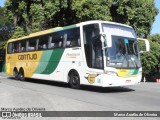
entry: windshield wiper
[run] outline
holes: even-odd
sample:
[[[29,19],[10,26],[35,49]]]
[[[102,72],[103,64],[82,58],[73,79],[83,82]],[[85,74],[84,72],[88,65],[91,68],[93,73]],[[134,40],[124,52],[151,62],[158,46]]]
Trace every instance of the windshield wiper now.
[[[123,54],[124,58],[122,62],[121,69],[123,67],[125,59],[127,63],[127,66],[129,69],[130,65],[130,60],[131,60],[134,67],[138,68],[138,65],[136,61],[132,60],[131,55],[128,54],[131,53],[132,53],[129,46],[128,47],[126,43],[125,46],[125,54],[124,56]]]
[[[135,67],[138,68],[137,62],[134,60],[133,61],[130,55],[130,59],[132,62],[134,66],[135,63]],[[128,62],[129,62],[129,61],[128,60]]]

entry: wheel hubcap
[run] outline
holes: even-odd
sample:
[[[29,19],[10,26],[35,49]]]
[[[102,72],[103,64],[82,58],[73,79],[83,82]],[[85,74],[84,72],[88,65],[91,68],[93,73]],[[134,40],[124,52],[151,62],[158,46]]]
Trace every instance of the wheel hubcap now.
[[[78,76],[74,75],[73,78],[73,82],[71,82],[75,85],[79,84],[78,83]]]

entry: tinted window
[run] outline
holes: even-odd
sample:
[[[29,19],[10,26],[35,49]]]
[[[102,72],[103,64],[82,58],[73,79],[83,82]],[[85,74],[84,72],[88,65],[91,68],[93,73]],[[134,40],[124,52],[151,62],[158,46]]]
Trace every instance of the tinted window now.
[[[71,29],[63,31],[66,33],[67,40],[66,43],[66,47],[75,47],[80,46],[80,28],[73,28]]]
[[[19,46],[20,44],[20,48],[19,52],[25,52],[26,50],[26,41],[20,41]]]
[[[88,67],[93,68],[99,69],[103,69],[103,60],[102,47],[99,35],[99,25],[97,24],[92,24],[90,25],[85,25],[83,28],[84,45],[86,58],[87,63]]]
[[[18,53],[20,49],[19,42],[16,42],[12,43],[12,53]]]
[[[41,36],[38,40],[38,50],[43,50],[48,49],[48,35],[44,35],[46,36]]]
[[[37,38],[33,38],[28,41],[27,42],[27,51],[32,51],[37,50]]]
[[[13,49],[12,48],[12,43],[8,43],[7,52],[8,54],[12,53]]]
[[[50,42],[49,45],[50,43],[49,48],[59,48],[64,47],[63,43],[64,45],[64,32],[62,31],[58,32],[56,32],[51,35],[49,39]]]
[[[56,48],[67,47],[71,47],[80,46],[80,28],[71,28],[73,29],[69,29],[53,33],[49,36],[49,48]]]

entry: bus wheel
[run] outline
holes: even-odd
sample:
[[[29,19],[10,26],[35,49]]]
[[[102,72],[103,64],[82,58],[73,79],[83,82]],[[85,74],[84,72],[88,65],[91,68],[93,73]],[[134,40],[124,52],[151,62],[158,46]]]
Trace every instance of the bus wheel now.
[[[20,81],[24,81],[25,79],[24,74],[24,70],[22,69],[20,69],[19,74],[19,79]]]
[[[74,89],[79,89],[80,87],[80,78],[77,72],[76,71],[72,71],[69,75],[69,82],[70,86]]]
[[[14,69],[13,74],[14,77],[17,81],[18,79],[18,73],[17,69]]]

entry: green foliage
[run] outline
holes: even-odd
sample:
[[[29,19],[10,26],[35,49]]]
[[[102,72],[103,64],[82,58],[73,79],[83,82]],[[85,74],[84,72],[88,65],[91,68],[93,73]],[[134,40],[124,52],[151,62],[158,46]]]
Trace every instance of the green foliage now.
[[[160,34],[155,34],[153,35],[148,37],[148,39],[149,39],[153,42],[155,42],[159,44],[160,44]]]
[[[151,26],[158,11],[155,7],[154,2],[153,0],[117,0],[117,4],[113,4],[114,0],[6,0],[5,6],[6,8],[6,13],[8,17],[9,20],[13,22],[15,27],[18,26],[20,27],[29,34],[30,33],[46,29],[59,26],[64,26],[77,23],[80,22],[90,20],[106,20],[118,22],[130,25],[135,28],[136,32],[137,33],[139,37],[146,37],[150,34]]]
[[[149,78],[153,77],[158,76],[160,75],[160,46],[159,48],[160,44],[160,35],[156,34],[154,35],[148,37],[148,38],[150,42],[151,51],[146,53],[143,53],[142,56],[142,60],[143,74]],[[141,45],[141,47],[145,47],[143,46]]]
[[[13,38],[17,38],[27,35],[23,29],[21,27],[17,26],[15,29],[16,33],[15,31],[12,37]]]
[[[111,12],[112,17],[113,21],[122,23],[130,25],[135,29],[138,36],[144,38],[142,37],[146,38],[149,34],[151,29],[151,25],[153,24],[155,17],[158,12],[159,11],[155,8],[154,1],[155,0],[117,0],[117,5],[116,7],[112,7]]]
[[[146,36],[149,34],[151,26],[154,20],[154,18],[157,13],[157,11],[154,5],[153,0],[131,0],[133,1],[125,0],[117,0],[117,5],[112,5],[113,1],[114,0],[53,0],[33,0],[35,1],[29,0],[22,0],[24,1],[18,0],[15,1],[11,0],[6,0],[6,2],[5,6],[7,9],[6,13],[8,14],[9,19],[14,22],[15,26],[19,26],[21,27],[29,33],[49,28],[55,26],[62,26],[84,21],[89,20],[101,19],[102,20],[112,20],[118,22],[127,24],[133,26],[136,30],[139,36]]]
[[[107,20],[111,21],[110,9],[111,3],[112,5],[112,0],[74,0],[73,3],[73,8],[72,8],[75,12],[76,10],[76,15],[75,15],[78,20],[77,22],[91,20]]]
[[[7,17],[6,17],[4,12],[4,8],[1,8],[0,6],[0,61],[4,61],[5,59],[5,52],[6,42],[12,35],[13,27],[11,23],[11,22],[8,21]]]

